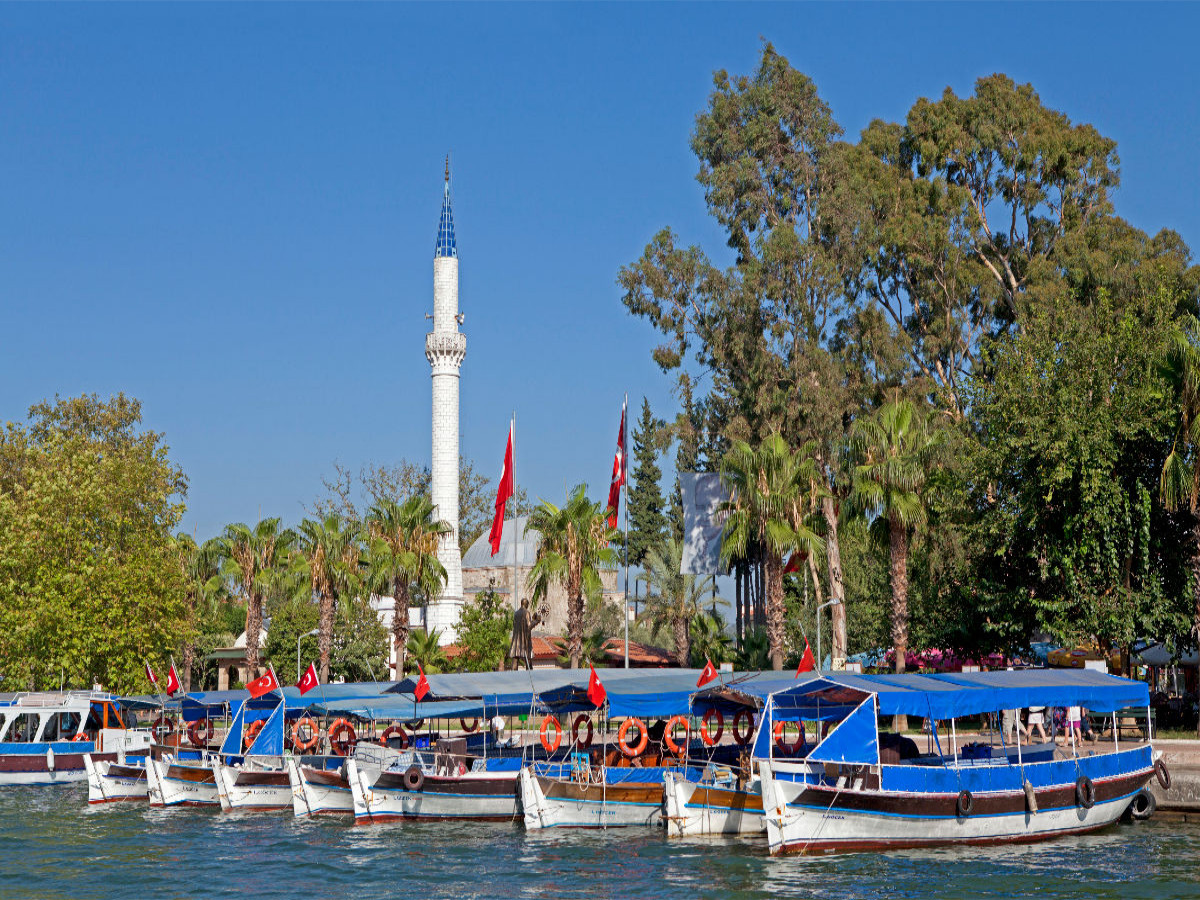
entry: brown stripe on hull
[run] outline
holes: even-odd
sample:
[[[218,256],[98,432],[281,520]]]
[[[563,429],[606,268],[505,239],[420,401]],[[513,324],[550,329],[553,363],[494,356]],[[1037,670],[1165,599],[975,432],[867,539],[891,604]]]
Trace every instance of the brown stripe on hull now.
[[[345,776],[336,771],[319,770],[306,766],[302,766],[301,771],[304,780],[310,784],[336,788],[349,789],[349,783]]]
[[[146,770],[141,767],[130,766],[114,763],[109,766],[105,777],[114,778],[127,778],[140,781],[146,779]]]
[[[626,803],[661,804],[663,797],[663,786],[657,783],[624,783],[603,785],[591,784],[585,789],[575,782],[538,776],[538,780],[546,799],[561,799],[581,801],[594,801],[602,798],[609,803]]]
[[[512,822],[517,818],[517,814],[488,816],[484,815],[430,815],[381,813],[371,813],[369,817],[356,817],[356,824],[365,824],[423,820],[424,821],[458,821],[481,822]]]
[[[1030,844],[1062,837],[1090,833],[1110,827],[1116,822],[1108,822],[1083,827],[1026,834],[999,836],[927,840],[896,840],[878,841],[864,840],[824,841],[816,840],[784,844],[778,852],[784,854],[812,855],[851,852],[929,848],[968,844],[975,845]]]
[[[467,796],[516,796],[516,777],[472,779],[438,776],[426,776],[421,790],[412,793],[429,792]],[[386,772],[381,774],[372,789],[405,791],[410,790],[405,786],[403,773]]]
[[[214,773],[209,769],[188,766],[170,765],[166,777],[178,780],[202,784],[215,784]]]
[[[703,787],[697,787],[687,802],[687,806],[697,806],[750,812],[759,814],[763,812],[762,798],[761,794],[726,789]]]
[[[236,786],[260,786],[290,787],[290,780],[287,771],[274,771],[240,770],[234,782]]]
[[[0,757],[0,773],[45,773],[49,771],[45,752],[35,754],[5,754]],[[85,768],[82,753],[61,754],[55,753],[55,771],[81,771]],[[93,761],[101,761],[116,762],[117,753],[97,754],[92,753]]]
[[[810,785],[788,804],[822,810],[835,810],[928,818],[956,818],[958,794],[930,794],[847,790],[843,788]],[[995,794],[981,792],[973,795],[974,804],[971,816],[993,816],[1025,813],[1026,799],[1022,790]],[[1094,781],[1095,803],[1103,803],[1134,793],[1146,784],[1152,776],[1152,769],[1123,776]],[[1074,785],[1037,789],[1036,794],[1039,810],[1072,808],[1076,805]]]

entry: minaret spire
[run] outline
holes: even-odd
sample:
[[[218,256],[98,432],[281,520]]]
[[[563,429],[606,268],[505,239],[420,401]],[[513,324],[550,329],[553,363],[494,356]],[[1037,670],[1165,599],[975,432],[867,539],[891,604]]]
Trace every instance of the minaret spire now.
[[[450,195],[450,157],[448,153],[445,159],[445,171],[444,194],[435,253],[435,258],[442,257],[457,257],[457,252]]]

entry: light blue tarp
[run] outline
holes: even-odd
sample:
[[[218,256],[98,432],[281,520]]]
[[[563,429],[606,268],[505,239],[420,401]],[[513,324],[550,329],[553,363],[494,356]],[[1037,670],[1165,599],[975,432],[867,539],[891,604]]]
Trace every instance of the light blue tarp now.
[[[246,752],[245,756],[282,756],[284,749],[284,736],[286,709],[285,703],[279,702]]]
[[[1148,686],[1144,683],[1091,670],[1029,669],[1017,671],[920,675],[865,675],[844,672],[830,673],[811,683],[790,688],[772,694],[772,702],[780,718],[812,704],[811,694],[818,691],[829,693],[836,687],[847,688],[863,695],[874,694],[878,697],[878,714],[882,716],[905,714],[940,720],[1035,705],[1064,707],[1078,705],[1097,712],[1109,712],[1130,707],[1146,707],[1149,702]]]
[[[879,763],[878,747],[877,717],[873,700],[869,698],[837,724],[808,756],[809,761],[874,765]]]
[[[528,698],[520,698],[514,702],[505,697],[487,697],[475,699],[416,702],[412,695],[389,694],[378,697],[313,703],[311,708],[315,713],[333,716],[353,716],[364,719],[409,722],[427,719],[488,718],[497,715],[522,715],[540,711],[531,708]]]

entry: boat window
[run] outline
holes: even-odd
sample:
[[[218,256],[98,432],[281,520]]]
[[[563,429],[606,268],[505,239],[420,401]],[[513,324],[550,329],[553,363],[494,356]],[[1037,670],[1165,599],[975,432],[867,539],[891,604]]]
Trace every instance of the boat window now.
[[[39,724],[39,719],[37,713],[25,712],[17,715],[11,720],[3,738],[5,742],[18,743],[26,743],[31,742],[35,739]]]
[[[43,741],[68,741],[79,732],[80,714],[76,712],[62,712],[53,716],[47,726]]]

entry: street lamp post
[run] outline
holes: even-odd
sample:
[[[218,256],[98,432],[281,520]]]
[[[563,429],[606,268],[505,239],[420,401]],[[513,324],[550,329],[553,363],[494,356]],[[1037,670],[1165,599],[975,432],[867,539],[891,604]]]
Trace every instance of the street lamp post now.
[[[314,629],[310,631],[298,636],[297,641],[297,660],[296,667],[297,673],[296,678],[298,683],[301,677],[300,664],[300,645],[303,638],[310,636],[315,636],[319,634],[319,629]]]
[[[820,671],[823,658],[821,650],[821,612],[824,608],[842,604],[841,600],[835,598],[817,607],[816,614],[817,659],[816,662],[817,671]]]

